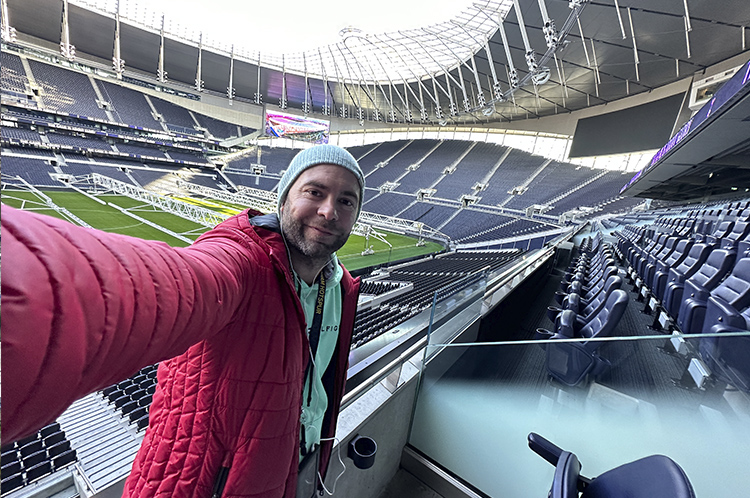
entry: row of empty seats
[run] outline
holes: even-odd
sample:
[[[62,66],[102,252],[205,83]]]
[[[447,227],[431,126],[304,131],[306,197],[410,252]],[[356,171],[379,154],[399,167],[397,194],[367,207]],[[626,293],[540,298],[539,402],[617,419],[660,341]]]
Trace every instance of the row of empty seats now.
[[[46,110],[107,122],[118,123],[156,131],[172,131],[202,136],[205,129],[213,136],[222,139],[247,135],[255,131],[251,128],[243,127],[192,111],[166,100],[151,96],[115,83],[97,79],[83,73],[57,65],[31,59],[27,59],[33,78],[40,90],[39,98]],[[3,90],[9,89],[19,94],[26,94],[29,80],[19,55],[3,52]]]
[[[156,158],[163,161],[180,162],[191,162],[211,166],[208,161],[199,150],[188,149],[164,143],[160,145],[149,143],[143,139],[125,139],[121,140],[112,138],[106,140],[95,132],[89,133],[72,132],[63,130],[51,130],[41,133],[20,124],[16,127],[2,126],[2,143],[8,145],[20,145],[32,149],[58,145],[60,150],[67,151],[72,148],[74,152],[78,152],[87,154],[95,150],[101,155],[117,156],[118,152],[137,158],[141,157]],[[165,153],[169,154],[168,158]]]
[[[1,452],[2,465],[0,472],[2,479],[0,488],[3,495],[28,485],[57,471],[77,461],[77,455],[59,424],[56,422],[41,429],[37,432],[27,437],[3,446]]]
[[[750,392],[750,344],[747,337],[716,336],[702,337],[697,341],[685,341],[682,335],[713,334],[750,330],[750,276],[750,213],[745,205],[724,210],[725,218],[713,221],[691,216],[662,218],[653,226],[627,226],[615,233],[619,239],[617,246],[618,255],[628,264],[629,276],[645,305],[644,312],[654,312],[653,329],[669,331],[675,336],[667,343],[666,351],[682,355],[692,354],[682,379],[683,384],[691,378],[696,387],[703,387],[706,380],[721,381],[745,392]],[[701,362],[699,367],[694,367],[696,360]]]
[[[102,396],[119,412],[123,418],[127,417],[130,423],[134,424],[137,430],[144,430],[148,425],[150,408],[156,386],[157,364],[143,368],[130,378],[108,387],[101,391]]]
[[[510,251],[477,251],[457,252],[434,258],[427,258],[389,272],[386,278],[370,281],[364,278],[362,292],[376,294],[380,291],[388,292],[409,282],[413,285],[412,289],[386,300],[377,306],[358,313],[355,322],[352,347],[356,348],[381,335],[401,323],[430,307],[435,297],[438,302],[453,294],[458,290],[474,283],[489,273],[494,272],[523,253],[519,250]]]
[[[621,288],[622,282],[610,245],[603,243],[602,233],[598,233],[581,246],[581,256],[571,264],[560,284],[560,290],[556,294],[556,300],[562,306],[548,308],[548,316],[554,324],[553,330],[538,329],[535,337],[540,340],[553,340],[542,344],[546,353],[546,370],[551,377],[566,385],[575,386],[596,378],[611,367],[611,361],[598,353],[603,342],[597,340],[614,334],[629,302],[629,295]],[[555,340],[581,338],[580,343]]]

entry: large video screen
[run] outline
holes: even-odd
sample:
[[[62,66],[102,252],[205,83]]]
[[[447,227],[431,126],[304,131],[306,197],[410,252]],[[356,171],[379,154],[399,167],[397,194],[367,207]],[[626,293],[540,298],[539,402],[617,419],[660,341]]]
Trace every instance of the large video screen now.
[[[310,142],[318,144],[328,143],[330,131],[330,122],[316,119],[293,115],[276,111],[266,111],[265,131],[267,135],[272,136]]]
[[[599,156],[628,153],[651,149],[658,149],[668,140],[671,135],[684,100],[684,93],[675,95],[629,108],[581,119],[577,123],[569,155],[571,158],[576,157]]]

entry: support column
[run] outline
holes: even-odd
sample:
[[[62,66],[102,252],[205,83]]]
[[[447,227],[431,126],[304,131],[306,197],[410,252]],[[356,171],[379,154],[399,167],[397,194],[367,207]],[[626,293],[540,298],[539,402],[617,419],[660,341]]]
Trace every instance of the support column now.
[[[2,41],[11,43],[15,42],[17,37],[15,28],[11,27],[8,14],[8,9],[7,0],[0,0],[0,4],[2,17],[1,24],[1,33]]]
[[[70,61],[75,60],[75,47],[70,43],[68,15],[69,11],[69,7],[68,0],[62,0],[61,38],[60,45],[61,55]]]
[[[165,39],[164,35],[165,17],[166,16],[162,15],[162,19],[160,33],[160,39],[159,56],[157,74],[157,78],[159,82],[164,83],[167,81],[167,73],[164,68],[164,51]]]
[[[195,83],[195,87],[198,92],[202,92],[204,88],[204,82],[202,79],[202,31],[199,35],[198,54]]]
[[[235,90],[233,86],[234,61],[234,43],[231,47],[230,59],[229,80],[227,90],[227,96],[229,100],[229,104],[232,105],[232,102],[236,94]]]
[[[121,80],[124,72],[125,62],[121,57],[121,53],[120,18],[120,2],[117,0],[116,4],[115,19],[115,28],[114,39],[113,56],[112,60],[113,64],[113,70],[115,71],[117,79]]]

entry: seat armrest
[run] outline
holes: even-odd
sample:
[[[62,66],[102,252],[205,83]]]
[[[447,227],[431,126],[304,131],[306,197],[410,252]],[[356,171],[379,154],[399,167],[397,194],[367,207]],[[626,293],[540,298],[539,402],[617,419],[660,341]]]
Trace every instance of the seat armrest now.
[[[557,334],[570,338],[575,337],[575,332],[576,320],[577,316],[576,313],[570,310],[563,310],[558,317],[558,322],[556,330]]]
[[[707,303],[705,319],[703,325],[702,333],[713,333],[715,328],[719,328],[725,331],[727,329],[738,329],[742,330],[746,327],[746,323],[739,310],[735,309],[732,305],[722,298],[717,296],[710,296]]]
[[[686,278],[685,275],[680,272],[674,268],[670,268],[669,271],[668,278],[667,282],[669,283],[673,282],[677,284],[683,284]]]
[[[692,299],[695,301],[704,303],[709,299],[710,293],[706,288],[695,284],[689,281],[686,281],[684,289],[683,299]]]
[[[528,444],[531,449],[549,463],[554,466],[556,466],[561,454],[562,454],[563,450],[541,436],[535,433],[530,433],[528,436]]]

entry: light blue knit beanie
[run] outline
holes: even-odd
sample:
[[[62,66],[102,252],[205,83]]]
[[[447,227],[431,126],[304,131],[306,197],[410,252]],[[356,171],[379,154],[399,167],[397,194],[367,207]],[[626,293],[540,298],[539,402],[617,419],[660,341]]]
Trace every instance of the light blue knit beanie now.
[[[357,216],[360,212],[364,196],[365,182],[364,176],[356,160],[349,152],[342,148],[331,144],[323,144],[304,149],[298,153],[290,163],[280,181],[278,187],[277,210],[280,214],[280,209],[287,195],[290,188],[302,172],[309,168],[317,165],[326,164],[338,165],[350,171],[357,179],[360,188],[359,203],[357,207]]]

